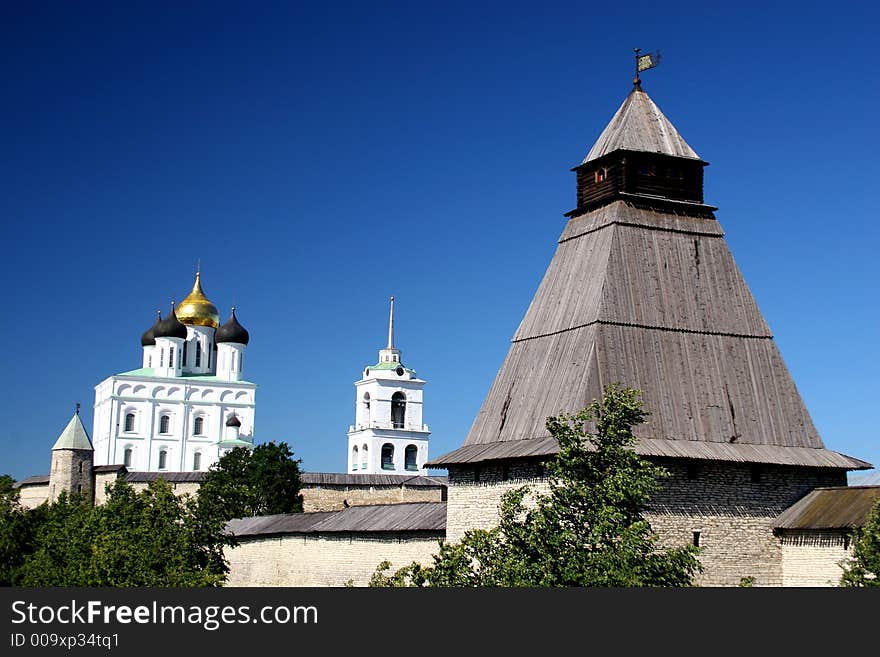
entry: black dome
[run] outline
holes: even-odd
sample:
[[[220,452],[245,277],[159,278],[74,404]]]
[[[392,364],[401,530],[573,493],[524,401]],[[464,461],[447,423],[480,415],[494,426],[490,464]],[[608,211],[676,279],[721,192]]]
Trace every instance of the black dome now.
[[[153,330],[153,338],[177,338],[186,339],[187,335],[187,328],[178,320],[174,311],[174,305],[172,302],[172,307],[169,316],[157,323]]]
[[[233,307],[230,319],[217,329],[214,340],[216,344],[229,342],[247,345],[249,341],[249,334],[247,330],[239,324],[235,316],[235,310]]]
[[[227,427],[241,427],[241,423],[236,414],[232,414],[229,418],[225,423]]]
[[[146,331],[142,336],[141,343],[143,347],[155,345],[155,332],[161,321],[161,312],[157,310],[157,317],[156,321],[151,328]]]

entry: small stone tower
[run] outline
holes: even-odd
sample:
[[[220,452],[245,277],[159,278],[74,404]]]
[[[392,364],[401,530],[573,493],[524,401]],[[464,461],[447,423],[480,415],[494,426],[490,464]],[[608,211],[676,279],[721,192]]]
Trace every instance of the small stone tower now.
[[[49,500],[53,503],[64,490],[69,494],[85,494],[90,500],[93,496],[93,446],[79,416],[80,405],[77,404],[75,413],[52,448],[52,459],[49,482]]]
[[[421,475],[427,474],[424,465],[428,458],[428,426],[422,423],[422,408],[424,380],[417,378],[415,371],[404,366],[401,360],[401,351],[394,346],[394,297],[391,296],[387,346],[379,351],[379,362],[364,368],[362,380],[356,382],[356,419],[348,433],[348,472],[354,474],[398,474]]]

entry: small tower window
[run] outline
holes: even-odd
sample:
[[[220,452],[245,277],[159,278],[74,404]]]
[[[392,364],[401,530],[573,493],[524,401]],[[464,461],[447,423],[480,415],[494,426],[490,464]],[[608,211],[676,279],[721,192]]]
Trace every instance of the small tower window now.
[[[159,368],[164,367],[164,349],[160,349],[160,361]]]
[[[196,342],[195,359],[195,366],[200,368],[201,364],[201,346],[200,342]]]
[[[364,423],[366,427],[369,427],[371,423],[371,415],[370,396],[369,392],[365,392],[363,398],[363,407],[364,411],[363,415],[364,419]]]
[[[159,429],[159,433],[164,434],[169,433],[170,423],[170,415],[162,415],[160,418]]]
[[[405,469],[412,471],[418,470],[417,461],[417,454],[418,450],[415,445],[408,445],[405,450]]]
[[[361,452],[361,470],[368,470],[368,444],[363,444]]]
[[[202,435],[203,433],[204,417],[196,417],[194,421],[194,426],[193,431],[194,435]]]
[[[701,537],[701,532],[699,531],[694,531],[693,533],[693,537],[692,542],[695,547],[700,547]]]
[[[152,355],[151,353],[148,357],[147,366],[148,368],[152,368]]]
[[[167,450],[160,450],[158,457],[158,469],[162,470],[166,469],[167,465]]]
[[[124,428],[124,432],[133,432],[135,424],[135,417],[134,413],[128,413],[125,415]]]
[[[82,474],[83,472],[83,465],[84,465],[82,461],[80,461],[78,465],[79,474]]]
[[[201,453],[196,451],[193,455],[193,471],[199,471],[201,468]]]
[[[238,358],[238,371],[241,372],[243,371],[243,353],[240,352]]]
[[[174,367],[174,360],[175,352],[174,347],[170,347],[169,352],[169,367]]]
[[[124,450],[123,464],[126,468],[130,468],[132,464],[132,460],[133,452],[132,448],[129,447]]]
[[[383,470],[395,470],[394,461],[394,445],[386,443],[382,446],[381,453],[381,466]]]
[[[359,451],[357,446],[352,447],[352,465],[351,467],[354,472],[358,469],[359,461]]]
[[[596,183],[604,182],[608,176],[608,172],[607,168],[602,168],[596,170],[594,179]]]
[[[392,396],[391,406],[392,416],[392,424],[393,428],[400,429],[404,427],[405,422],[406,400],[405,394],[401,392],[395,392]]]
[[[183,365],[185,366],[187,365],[188,345],[189,344],[185,341],[184,340],[183,347],[182,355]]]

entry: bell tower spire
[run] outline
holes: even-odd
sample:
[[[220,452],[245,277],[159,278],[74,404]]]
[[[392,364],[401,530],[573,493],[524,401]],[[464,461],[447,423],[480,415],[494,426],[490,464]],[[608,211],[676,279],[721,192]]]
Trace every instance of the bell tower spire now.
[[[390,296],[390,308],[388,330],[388,335],[387,346],[379,351],[379,363],[401,363],[401,354],[400,350],[395,348],[393,344],[394,320],[394,296]]]

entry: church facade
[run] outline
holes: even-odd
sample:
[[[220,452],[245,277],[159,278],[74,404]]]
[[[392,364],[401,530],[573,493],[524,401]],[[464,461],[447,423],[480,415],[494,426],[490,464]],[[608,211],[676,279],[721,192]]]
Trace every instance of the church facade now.
[[[204,472],[227,451],[237,446],[253,447],[256,385],[244,379],[244,360],[250,333],[237,321],[234,307],[228,320],[221,326],[217,307],[203,294],[200,271],[188,296],[163,319],[160,313],[154,325],[142,335],[142,362],[140,368],[108,377],[95,387],[93,435],[95,465],[123,464],[130,471],[153,472]]]

